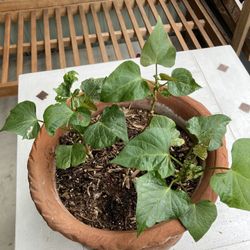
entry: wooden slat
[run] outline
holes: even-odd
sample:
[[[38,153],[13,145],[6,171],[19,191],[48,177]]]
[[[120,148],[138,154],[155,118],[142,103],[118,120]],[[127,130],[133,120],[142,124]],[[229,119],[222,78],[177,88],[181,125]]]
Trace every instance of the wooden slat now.
[[[102,33],[99,22],[95,7],[94,3],[93,5],[92,3],[90,7],[91,9],[91,11],[93,18],[96,31],[96,32],[98,39],[100,49],[103,61],[106,62],[108,62],[109,61],[107,53],[103,39],[101,33]]]
[[[37,45],[36,28],[36,13],[37,12],[33,11],[31,13],[31,33],[30,31],[31,37],[31,72],[36,72],[37,70]]]
[[[113,24],[110,16],[108,7],[106,2],[103,2],[102,5],[104,12],[105,17],[109,30],[109,32],[113,45],[116,56],[116,57],[118,60],[122,60],[123,59],[121,53],[117,40],[113,26]]]
[[[72,48],[73,54],[73,58],[75,66],[79,66],[80,64],[80,59],[79,52],[76,39],[76,35],[74,22],[72,13],[70,5],[69,7],[68,5],[67,10],[69,24],[70,36]]]
[[[56,22],[57,34],[57,38],[59,50],[59,56],[60,66],[61,68],[65,68],[66,66],[65,54],[63,40],[62,28],[61,17],[60,10],[58,7],[55,11],[56,17]]]
[[[2,70],[2,83],[6,83],[8,81],[9,63],[9,55],[10,43],[10,39],[11,21],[11,16],[10,14],[6,14],[5,19],[5,27],[4,40],[3,53]]]
[[[200,25],[199,20],[189,3],[188,1],[184,0],[182,0],[182,1],[187,9],[187,10],[195,23],[201,33],[201,34],[209,47],[213,47],[214,45],[211,39],[210,38],[202,25]]]
[[[16,71],[17,79],[20,74],[22,74],[23,70],[23,52],[24,28],[24,21],[23,14],[24,13],[20,12],[18,18],[18,32],[17,49],[17,67]]]
[[[143,19],[145,25],[149,33],[149,34],[153,31],[152,26],[148,18],[143,6],[141,2],[141,0],[136,0],[136,3],[139,9]]]
[[[45,58],[46,70],[50,70],[52,69],[51,52],[50,35],[49,19],[48,15],[48,11],[46,8],[43,13],[43,17],[44,31],[44,40]]]
[[[154,2],[150,1],[152,0],[147,0],[147,2],[152,12],[155,19],[156,21],[158,19],[159,15],[157,9],[155,7]]]
[[[90,64],[96,63],[95,62],[93,53],[93,49],[92,49],[89,37],[89,33],[88,26],[85,14],[84,9],[82,5],[79,6],[80,15],[82,26],[84,36],[84,40],[86,48],[88,60]]]
[[[135,16],[131,6],[131,1],[129,0],[125,0],[125,4],[127,9],[133,26],[139,43],[140,47],[143,48],[144,44],[144,40],[140,31],[139,26],[138,24]]]
[[[118,5],[116,1],[114,1],[113,4],[117,15],[122,32],[124,38],[126,43],[126,47],[127,46],[130,57],[134,58],[135,57],[135,53],[129,36],[128,35],[126,26],[122,15]]]
[[[234,33],[232,41],[232,45],[237,54],[239,55],[242,49],[244,43],[246,39],[250,26],[250,0],[246,0],[244,3],[243,8]]]
[[[184,50],[188,50],[189,49],[182,35],[178,29],[177,30],[176,24],[167,6],[163,0],[159,0],[160,3],[164,11],[171,26],[172,26],[176,36],[178,39],[181,46]]]
[[[0,97],[9,96],[17,95],[18,91],[18,81],[12,81],[14,82],[9,82],[1,84],[0,82]]]
[[[195,34],[194,34],[192,29],[190,29],[190,28],[185,17],[176,1],[177,0],[170,0],[176,11],[181,20],[181,21],[185,27],[187,32],[189,35],[193,43],[197,49],[201,48],[201,46],[196,37]]]
[[[218,29],[209,15],[204,7],[200,1],[201,0],[195,0],[196,3],[206,20],[208,25],[209,25],[211,29],[214,33],[214,34],[222,45],[226,45],[227,44],[225,40]],[[211,34],[210,35],[211,37]]]

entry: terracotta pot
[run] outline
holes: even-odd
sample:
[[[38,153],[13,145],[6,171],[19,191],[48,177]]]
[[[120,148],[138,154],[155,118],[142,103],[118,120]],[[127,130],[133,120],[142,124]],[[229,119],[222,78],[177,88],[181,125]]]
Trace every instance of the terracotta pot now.
[[[45,128],[43,127],[33,145],[28,162],[29,181],[31,196],[35,203],[38,210],[52,229],[61,233],[68,238],[72,240],[94,249],[115,250],[167,249],[176,243],[181,237],[185,229],[178,220],[174,220],[163,222],[148,229],[138,238],[135,231],[113,231],[97,229],[87,225],[74,218],[61,202],[56,189],[55,178],[54,152],[58,139],[62,132],[58,131],[54,137],[50,137],[46,132]],[[188,97],[176,97],[166,98],[159,96],[159,108],[167,106],[175,113],[183,119],[186,120],[194,116],[205,116],[210,115],[209,111],[201,104],[194,100]],[[214,171],[206,169],[203,177],[192,197],[193,202],[205,199],[215,201],[217,197],[209,185],[209,181]],[[215,166],[228,167],[226,146],[224,141],[224,145],[214,152],[209,153],[206,165],[209,167]],[[104,108],[102,104],[100,108]],[[122,105],[129,105],[127,103]]]

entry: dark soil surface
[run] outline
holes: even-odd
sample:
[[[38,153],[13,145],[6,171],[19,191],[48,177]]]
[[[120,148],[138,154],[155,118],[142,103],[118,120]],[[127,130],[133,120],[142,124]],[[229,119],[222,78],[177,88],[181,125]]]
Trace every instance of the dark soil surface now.
[[[57,188],[61,201],[70,212],[74,216],[79,220],[87,224],[97,228],[115,230],[132,230],[136,229],[135,211],[136,209],[136,192],[133,183],[134,179],[142,174],[138,170],[125,168],[109,163],[124,147],[121,140],[114,145],[104,149],[92,151],[93,158],[88,158],[85,163],[77,167],[72,167],[65,170],[56,169],[56,178]],[[145,128],[148,118],[148,112],[143,110],[124,109],[126,116],[129,138],[133,138]],[[171,148],[171,154],[182,162],[187,153],[192,145],[192,141],[184,131],[181,131],[181,137],[185,140],[185,144],[180,147]],[[64,136],[60,138],[60,144],[71,144],[75,142],[81,142],[81,138],[74,132],[67,132]],[[195,189],[197,182],[193,183],[187,183],[187,191],[191,194]]]

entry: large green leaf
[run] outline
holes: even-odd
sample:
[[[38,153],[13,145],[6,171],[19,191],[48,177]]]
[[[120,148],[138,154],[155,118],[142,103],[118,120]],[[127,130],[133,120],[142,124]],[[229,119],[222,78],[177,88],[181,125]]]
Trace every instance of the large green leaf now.
[[[231,121],[231,119],[225,115],[217,114],[218,115],[213,115],[205,117],[194,117],[190,119],[187,123],[187,128],[191,134],[195,135],[198,139],[199,143],[208,148],[209,152],[215,150],[221,146],[223,136],[224,136],[226,132],[226,128],[227,124]]]
[[[165,32],[164,27],[160,18],[159,18],[155,27],[152,33],[151,33],[142,50],[141,55],[140,63],[144,66],[148,66],[154,64],[158,64],[167,67],[171,67],[174,65],[176,56],[176,50],[172,44],[167,33]]]
[[[76,166],[84,162],[86,155],[86,153],[82,144],[75,144],[73,145],[58,145],[56,148],[55,155],[56,153],[56,167],[60,169],[66,169],[70,167],[71,166]]]
[[[207,231],[208,231],[212,224],[215,220],[217,216],[217,210],[215,204],[210,201],[200,201],[199,203],[195,204],[191,204],[189,210],[185,214],[180,217],[179,218],[182,223],[186,228],[194,239],[196,241],[200,240]]]
[[[151,171],[152,170],[157,170],[163,178],[164,178],[173,174],[175,169],[174,165],[171,160],[169,149],[172,146],[180,146],[183,142],[183,140],[179,138],[180,133],[175,127],[175,122],[165,116],[156,115],[152,119],[149,127],[143,132],[131,140],[119,154],[112,162],[113,163],[121,165],[125,167],[134,167],[143,170]]]
[[[8,131],[16,133],[16,134],[21,136],[25,139],[29,139],[36,138],[40,128],[36,115],[36,107],[34,103],[30,101],[25,101],[16,105],[11,111],[3,127],[0,131]]]
[[[211,181],[211,185],[213,189],[220,197],[221,201],[227,204],[228,206],[241,209],[248,210],[250,211],[250,150],[250,139],[238,139],[234,144],[232,150],[232,165],[230,170],[226,173],[217,174],[212,177]]]
[[[91,78],[84,80],[81,84],[81,90],[88,96],[94,100],[100,100],[100,96],[102,88],[103,83],[105,79],[105,78]]]
[[[182,68],[176,68],[172,73],[172,78],[175,80],[170,80],[168,83],[168,90],[172,95],[177,96],[183,96],[188,95],[197,90],[200,88],[201,88],[195,81],[192,76],[191,72],[186,69]]]
[[[148,96],[149,92],[149,88],[147,83],[141,76],[140,68],[137,64],[132,61],[126,61],[119,65],[109,76],[105,81],[102,88],[101,97],[101,101],[108,102],[118,102],[134,100],[143,99]]]
[[[126,122],[124,114],[117,105],[113,105],[113,106],[105,108],[101,117],[100,120],[87,128],[84,134],[84,138],[86,143],[90,145],[94,148],[103,148],[109,146],[110,146],[116,142],[117,138],[119,138],[126,142],[128,141],[128,138]]]
[[[136,180],[135,185],[137,193],[137,203],[136,212],[137,230],[140,234],[145,228],[153,226],[155,223],[171,219],[180,217],[188,211],[189,207],[190,199],[188,195],[184,192],[180,190],[175,191],[166,185],[165,181],[157,177],[151,173],[147,173],[141,177]]]
[[[45,126],[46,129],[49,135],[54,135],[54,134],[58,128],[62,127],[67,125],[72,115],[73,115],[73,111],[64,103],[56,103],[58,104],[48,106],[43,115]]]
[[[57,94],[56,98],[55,98],[57,102],[63,102],[67,100],[71,95],[71,91],[70,90],[72,86],[73,83],[78,80],[77,75],[79,74],[75,71],[69,71],[69,72],[65,74],[63,78],[64,78],[64,82],[61,83],[58,88],[54,89]]]

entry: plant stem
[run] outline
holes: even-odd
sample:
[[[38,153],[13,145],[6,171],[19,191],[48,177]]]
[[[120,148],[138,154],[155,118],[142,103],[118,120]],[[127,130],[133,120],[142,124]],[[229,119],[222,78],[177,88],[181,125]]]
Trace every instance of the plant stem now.
[[[150,111],[151,117],[153,116],[156,102],[157,102],[157,93],[159,88],[158,77],[158,67],[156,63],[155,65],[155,74],[154,79],[155,77],[155,82],[153,92],[153,100],[152,102]]]
[[[170,158],[176,162],[178,164],[183,167],[185,165],[182,163],[173,156],[170,154]]]
[[[173,179],[170,184],[169,187],[170,189],[174,183],[177,182],[177,179]]]

